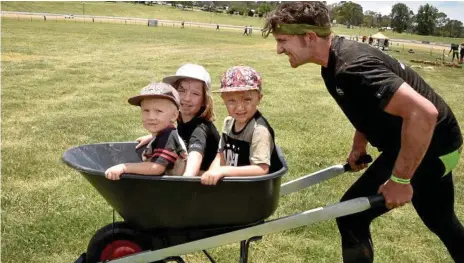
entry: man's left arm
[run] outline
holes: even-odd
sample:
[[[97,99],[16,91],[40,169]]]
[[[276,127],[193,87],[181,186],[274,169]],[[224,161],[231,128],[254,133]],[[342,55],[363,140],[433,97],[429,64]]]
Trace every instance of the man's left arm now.
[[[353,88],[358,87],[359,92],[367,92],[368,96],[374,100],[381,109],[390,114],[402,118],[401,139],[401,148],[393,169],[391,178],[383,185],[379,188],[379,192],[385,196],[387,207],[391,209],[403,205],[411,200],[413,191],[409,181],[422,160],[430,144],[436,124],[438,115],[438,110],[431,102],[417,92],[401,78],[387,67],[385,62],[376,57],[368,56],[359,58],[346,66],[340,74],[340,77]],[[401,70],[405,70],[404,66],[399,64],[398,66]]]
[[[410,179],[422,160],[429,146],[436,125],[438,114],[437,108],[428,100],[419,94],[406,83],[403,83],[400,87],[394,94],[390,101],[384,109],[387,113],[394,115],[399,116],[403,119],[401,135],[401,148],[393,170],[395,176],[406,179]]]
[[[403,83],[393,95],[391,99],[384,109],[388,113],[402,118],[401,143],[400,151],[394,166],[392,178],[379,188],[379,192],[385,196],[387,208],[391,209],[403,205],[412,200],[412,188],[408,182],[421,162],[430,144],[438,117],[438,111],[434,105],[428,100],[419,94],[407,83]]]

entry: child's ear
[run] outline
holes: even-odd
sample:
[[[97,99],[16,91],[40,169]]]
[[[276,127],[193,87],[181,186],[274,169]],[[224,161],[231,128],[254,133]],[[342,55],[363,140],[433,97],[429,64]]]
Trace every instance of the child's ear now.
[[[258,98],[258,104],[259,106],[261,99],[262,101],[263,95],[262,93],[261,93],[259,93]]]
[[[171,122],[174,123],[177,121],[179,115],[179,111],[177,109],[175,112],[174,110],[173,119],[171,119]]]

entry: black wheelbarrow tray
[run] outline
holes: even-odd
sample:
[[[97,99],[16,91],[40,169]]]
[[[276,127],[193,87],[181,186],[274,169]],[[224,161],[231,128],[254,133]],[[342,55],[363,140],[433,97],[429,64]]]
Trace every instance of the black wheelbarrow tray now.
[[[66,151],[63,156],[64,162],[81,173],[125,221],[114,222],[98,230],[89,243],[87,250],[75,262],[89,263],[100,262],[125,263],[146,262],[184,262],[180,256],[194,252],[203,251],[210,262],[216,262],[205,249],[240,241],[240,252],[239,263],[248,262],[248,251],[250,242],[260,239],[263,235],[286,230],[363,211],[384,203],[383,196],[362,197],[276,219],[265,221],[277,209],[280,196],[292,193],[349,171],[349,165],[335,165],[320,171],[299,178],[281,185],[281,178],[287,171],[287,165],[281,150],[277,148],[280,161],[272,163],[271,173],[265,176],[247,177],[226,177],[215,186],[205,186],[200,183],[200,177],[164,176],[145,176],[125,173],[118,182],[105,179],[104,173],[107,168],[120,163],[141,162],[141,150],[135,150],[136,143],[132,142],[104,143],[78,146]]]

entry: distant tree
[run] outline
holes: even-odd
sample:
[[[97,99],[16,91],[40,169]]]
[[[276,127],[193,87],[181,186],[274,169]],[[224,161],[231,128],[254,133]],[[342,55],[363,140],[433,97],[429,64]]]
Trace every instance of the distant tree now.
[[[445,31],[446,31],[446,29],[445,27],[450,20],[445,13],[441,12],[440,11],[437,15],[437,16],[435,24],[436,27],[434,31],[434,35],[441,36],[443,36],[447,34]]]
[[[438,9],[431,5],[427,4],[423,6],[422,5],[419,7],[418,12],[416,16],[417,26],[417,30],[418,34],[423,35],[430,35],[434,32],[435,26],[436,21],[438,13]]]
[[[273,8],[270,3],[264,2],[259,2],[258,1],[259,5],[257,9],[257,12],[260,14],[266,14],[273,10],[271,9]]]
[[[354,3],[350,1],[351,2],[345,2],[340,6],[336,8],[336,11],[337,23],[352,25],[358,26],[362,24],[364,18],[362,6],[356,3]]]
[[[229,2],[232,4],[228,6],[230,10],[231,8],[235,11],[239,13],[239,15],[244,15],[242,14],[248,13],[248,9],[246,4],[244,3],[246,2]],[[226,3],[228,2],[224,2],[224,4]]]
[[[446,36],[450,37],[459,38],[464,36],[464,34],[462,34],[463,23],[461,21],[455,20],[451,20],[447,22],[448,23],[444,26],[444,30],[446,34]]]
[[[331,23],[333,20],[337,20],[337,24],[339,22],[337,17],[337,14],[338,8],[342,5],[338,3],[333,3],[335,4],[331,4],[327,5],[329,12],[329,16],[331,20]]]
[[[448,22],[449,20],[446,14],[442,12],[438,12],[440,13],[437,13],[436,22],[436,27],[441,27],[445,26]]]
[[[392,10],[390,16],[391,22],[391,26],[393,30],[399,33],[400,33],[404,32],[407,28],[409,23],[410,18],[410,14],[409,9],[405,4],[401,3],[396,3],[398,4],[393,5]]]
[[[382,16],[382,27],[391,27],[391,19],[389,15],[386,15]]]
[[[376,27],[376,18],[377,13],[373,11],[368,10],[364,12],[363,22],[362,25],[369,28],[372,27]]]

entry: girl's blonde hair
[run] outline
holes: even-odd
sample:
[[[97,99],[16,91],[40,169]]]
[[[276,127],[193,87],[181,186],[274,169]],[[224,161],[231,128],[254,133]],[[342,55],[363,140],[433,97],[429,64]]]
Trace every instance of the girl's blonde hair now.
[[[215,121],[214,107],[214,103],[212,98],[211,95],[206,92],[206,86],[204,83],[204,103],[203,101],[204,105],[205,108],[203,112],[200,116],[201,117],[212,122]]]

